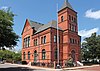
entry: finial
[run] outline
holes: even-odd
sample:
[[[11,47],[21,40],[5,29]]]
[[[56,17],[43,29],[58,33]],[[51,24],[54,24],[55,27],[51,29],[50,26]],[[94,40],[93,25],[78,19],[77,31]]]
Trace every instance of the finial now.
[[[67,1],[69,0],[65,0],[65,3],[69,2]]]

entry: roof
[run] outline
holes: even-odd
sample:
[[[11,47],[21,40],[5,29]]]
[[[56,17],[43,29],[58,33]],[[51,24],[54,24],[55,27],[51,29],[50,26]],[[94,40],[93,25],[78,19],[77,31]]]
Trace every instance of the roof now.
[[[36,31],[37,31],[39,27],[43,26],[45,24],[40,23],[27,19],[25,20],[29,20],[28,21],[32,29],[34,27]],[[26,23],[25,24],[21,34],[23,34],[23,33]]]
[[[73,10],[72,6],[71,5],[68,1],[69,0],[65,0],[64,4],[63,5],[59,11],[67,7]]]
[[[31,20],[27,19],[32,29],[33,27],[36,31],[35,34],[36,34],[47,29],[52,27],[53,28],[57,29],[57,21],[52,20],[52,21],[47,24],[42,24]],[[25,27],[25,24],[22,32],[22,35]],[[63,30],[62,29],[58,27],[59,30]]]
[[[44,24],[33,21],[28,19],[29,22],[31,27],[33,28],[34,27],[36,31],[37,31],[39,27],[43,26]]]
[[[53,28],[57,28],[57,21],[52,20],[52,21],[47,24],[44,25],[39,28],[36,33],[38,33],[48,28],[52,27]],[[58,27],[59,30],[63,30],[61,29]]]

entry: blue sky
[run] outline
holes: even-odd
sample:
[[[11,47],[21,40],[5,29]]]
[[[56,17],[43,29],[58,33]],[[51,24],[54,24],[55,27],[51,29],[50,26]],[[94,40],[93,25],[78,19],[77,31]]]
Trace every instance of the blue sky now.
[[[13,12],[14,13],[18,15],[14,17],[14,30],[17,34],[21,36],[21,34],[23,27],[25,23],[26,18],[28,18],[34,21],[35,21],[46,24],[50,21],[52,20],[56,20],[57,18],[57,13],[56,13],[57,11],[56,6],[58,2],[58,6],[60,9],[62,5],[64,1],[65,0],[0,0],[0,9],[5,8],[11,7],[11,9]],[[69,1],[72,6],[74,10],[78,12],[78,23],[79,35],[83,36],[82,37],[82,39],[86,37],[88,37],[92,34],[90,33],[97,32],[97,34],[100,34],[100,1],[98,0],[86,0],[88,1],[84,0],[69,0]],[[19,42],[18,41],[18,46],[16,47],[17,51],[19,48],[20,50],[22,46],[21,45],[21,38]]]

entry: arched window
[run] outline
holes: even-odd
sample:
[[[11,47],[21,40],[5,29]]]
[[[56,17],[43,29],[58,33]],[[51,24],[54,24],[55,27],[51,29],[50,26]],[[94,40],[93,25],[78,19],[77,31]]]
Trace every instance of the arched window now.
[[[54,56],[56,60],[57,58],[57,47],[54,52]]]
[[[30,60],[30,50],[28,53],[28,60]]]
[[[42,58],[43,60],[46,59],[46,52],[44,48],[42,51]]]
[[[64,17],[62,15],[61,17],[61,22],[63,22],[64,21]]]
[[[26,59],[25,55],[26,57],[25,53],[24,51],[23,56],[24,61]]]
[[[37,60],[37,51],[35,49],[34,54],[34,62],[38,61]]]

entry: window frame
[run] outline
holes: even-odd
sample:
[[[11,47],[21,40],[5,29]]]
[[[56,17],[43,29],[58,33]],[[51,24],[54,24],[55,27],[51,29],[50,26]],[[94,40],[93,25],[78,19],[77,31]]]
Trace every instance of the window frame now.
[[[28,51],[28,60],[30,60],[30,51]]]
[[[46,58],[46,52],[44,48],[42,51],[42,60],[45,60]]]
[[[64,16],[61,16],[61,22],[65,21],[64,20]]]

